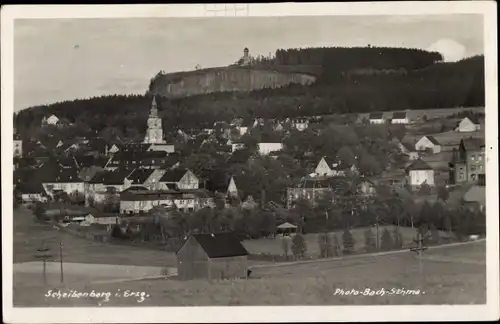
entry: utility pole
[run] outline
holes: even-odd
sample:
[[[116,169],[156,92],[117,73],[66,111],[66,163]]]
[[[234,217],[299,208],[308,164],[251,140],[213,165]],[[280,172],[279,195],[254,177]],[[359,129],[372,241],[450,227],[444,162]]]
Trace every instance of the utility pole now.
[[[43,278],[44,286],[47,282],[46,273],[46,260],[52,257],[48,252],[50,251],[50,248],[46,247],[44,242],[42,246],[42,247],[38,249],[37,250],[38,253],[35,256],[35,258],[40,259],[42,260],[43,268]]]
[[[417,239],[413,241],[417,244],[417,247],[411,248],[410,247],[410,251],[415,252],[417,253],[417,257],[419,260],[419,273],[421,285],[423,288],[423,266],[422,255],[423,251],[427,250],[427,248],[424,244],[424,239],[423,235],[420,231],[417,235]]]
[[[63,269],[63,243],[61,238],[60,245],[60,278],[62,284],[64,282]]]

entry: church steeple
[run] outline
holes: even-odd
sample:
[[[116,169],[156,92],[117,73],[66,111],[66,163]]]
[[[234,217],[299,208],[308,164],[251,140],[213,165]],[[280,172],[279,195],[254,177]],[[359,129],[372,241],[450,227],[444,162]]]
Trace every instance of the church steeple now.
[[[157,118],[158,116],[158,112],[157,107],[156,98],[157,97],[153,96],[151,109],[149,117],[152,118]]]
[[[148,126],[144,140],[144,143],[157,144],[162,144],[166,142],[163,139],[162,121],[160,117],[159,119],[157,105],[155,96],[153,97],[149,117],[147,122]]]

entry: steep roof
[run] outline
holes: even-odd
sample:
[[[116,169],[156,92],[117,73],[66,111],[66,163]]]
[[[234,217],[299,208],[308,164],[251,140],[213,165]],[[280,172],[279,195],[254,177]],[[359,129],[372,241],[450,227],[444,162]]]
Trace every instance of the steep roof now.
[[[383,112],[373,112],[369,114],[369,119],[382,119],[383,117]]]
[[[229,257],[240,256],[245,256],[249,254],[238,238],[234,233],[218,233],[216,234],[193,234],[192,237],[198,242],[209,258]]]
[[[45,190],[41,182],[26,181],[18,185],[16,188],[20,193],[25,194],[32,194],[36,193],[45,194]]]
[[[463,197],[464,202],[476,202],[484,206],[485,204],[485,198],[486,190],[484,186],[473,186],[467,191]]]
[[[476,138],[466,138],[461,140],[466,151],[477,151],[482,149],[485,145],[484,139]]]
[[[394,112],[392,116],[392,119],[405,119],[407,117],[407,113],[405,112]]]
[[[78,171],[74,168],[60,168],[56,173],[51,175],[50,179],[47,179],[46,183],[71,183],[82,182],[78,175]]]
[[[90,181],[90,183],[101,183],[105,185],[118,185],[123,184],[126,177],[132,173],[132,170],[124,169],[118,169],[114,171],[105,171],[97,173]]]
[[[151,175],[154,171],[153,169],[135,169],[127,178],[132,181],[132,184],[143,184]]]
[[[426,162],[421,159],[417,159],[411,164],[407,167],[407,169],[408,171],[413,170],[434,170]]]
[[[181,180],[182,178],[188,171],[187,169],[175,169],[173,170],[169,170],[164,174],[160,180],[160,182],[177,182]]]
[[[429,139],[429,141],[435,145],[440,145],[440,144],[434,137],[430,135],[429,135],[424,136],[428,139]]]

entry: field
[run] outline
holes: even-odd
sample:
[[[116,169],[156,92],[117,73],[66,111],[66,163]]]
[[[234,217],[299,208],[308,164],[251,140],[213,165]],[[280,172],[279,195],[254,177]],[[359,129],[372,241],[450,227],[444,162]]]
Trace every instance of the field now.
[[[265,238],[243,241],[243,244],[250,253],[255,254],[265,254],[267,253],[275,255],[282,255],[284,252],[282,248],[282,241],[280,235],[275,238],[277,239]],[[306,242],[307,250],[306,255],[316,257],[320,255],[318,240],[318,234],[312,233],[304,235]],[[365,228],[361,229],[356,229],[350,230],[356,243],[354,249],[359,251],[363,249],[365,240],[364,237]],[[401,227],[400,229],[403,237],[404,246],[412,245],[416,234],[416,229]],[[384,230],[386,227],[391,233],[395,226],[379,226],[379,236],[381,237]],[[342,242],[342,231],[335,233],[339,238],[339,242]],[[372,233],[376,236],[376,230],[372,227]],[[442,237],[446,235],[445,233],[441,233]]]
[[[428,250],[422,262],[422,276],[419,271],[419,262],[413,253],[406,251],[387,255],[354,257],[341,260],[325,260],[300,264],[263,266],[254,268],[251,278],[247,280],[204,281],[198,280],[183,282],[173,278],[135,281],[86,285],[78,284],[45,287],[41,286],[19,286],[13,299],[16,306],[143,306],[274,305],[362,305],[385,304],[389,305],[408,304],[480,304],[485,303],[486,284],[485,279],[485,242],[481,241],[452,247],[443,247]],[[62,294],[70,289],[80,292],[108,292],[113,293],[107,302],[102,298],[72,298],[62,299],[43,297],[49,289],[61,290]],[[139,303],[140,297],[114,296],[118,289],[144,293],[144,300]],[[378,291],[381,295],[363,296],[363,292],[374,292]],[[345,291],[358,291],[359,295],[346,295]],[[401,289],[399,293],[389,294],[392,289]],[[24,277],[18,281],[27,282],[28,278]]]
[[[53,256],[52,260],[59,261],[59,245],[62,239],[63,245],[63,258],[66,262],[108,264],[131,265],[141,266],[145,265],[152,266],[176,266],[175,254],[161,251],[96,242],[76,237],[66,233],[55,230],[52,226],[36,221],[30,210],[24,209],[19,209],[14,211],[14,246],[13,255],[14,263],[37,261],[35,255],[44,242],[50,249]]]

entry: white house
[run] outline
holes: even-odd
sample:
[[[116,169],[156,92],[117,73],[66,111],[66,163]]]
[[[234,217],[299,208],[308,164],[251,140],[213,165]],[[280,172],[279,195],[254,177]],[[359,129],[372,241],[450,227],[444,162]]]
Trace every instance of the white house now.
[[[435,186],[434,174],[434,170],[427,163],[421,159],[416,160],[410,165],[407,168],[408,181],[411,186],[421,186],[422,184],[426,184],[430,186]]]
[[[479,121],[478,121],[473,118],[466,117],[459,122],[457,127],[456,127],[455,131],[460,132],[470,132],[479,131],[480,129],[480,125]]]
[[[163,151],[169,153],[174,153],[175,151],[175,146],[172,144],[152,144],[148,151]]]
[[[383,115],[383,112],[375,112],[369,114],[369,120],[370,124],[382,124],[386,123],[386,121]]]
[[[199,180],[194,173],[189,170],[185,169],[176,169],[174,170],[170,170],[164,173],[164,175],[160,178],[158,186],[160,190],[190,190],[199,189]]]
[[[53,196],[55,192],[60,191],[67,193],[69,195],[76,192],[81,194],[85,194],[85,186],[83,181],[78,177],[78,173],[76,169],[70,168],[62,168],[56,173],[54,178],[50,180],[45,180],[42,184],[46,192],[51,196]]]
[[[433,136],[427,135],[421,138],[415,145],[415,149],[418,151],[426,151],[427,149],[431,149],[434,154],[441,152],[441,145]]]
[[[267,155],[272,152],[281,151],[283,148],[283,144],[281,143],[258,143],[258,149],[260,154],[263,155]]]
[[[237,150],[244,149],[245,145],[242,143],[232,143],[231,146],[232,152],[235,152]]]
[[[409,124],[409,120],[406,112],[394,112],[392,116],[391,123],[394,124]]]
[[[309,125],[309,120],[306,118],[297,118],[292,121],[292,123],[294,126],[298,131],[303,131],[307,129]]]
[[[56,116],[54,115],[52,115],[46,119],[46,123],[49,125],[57,125],[60,119]]]

